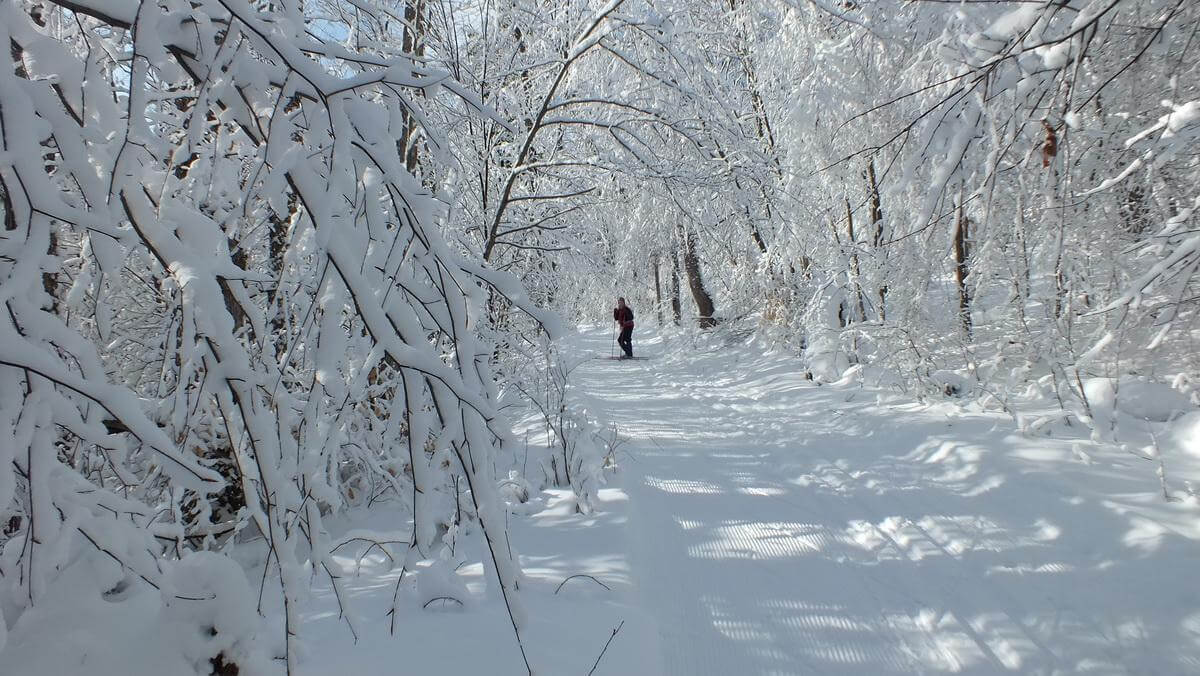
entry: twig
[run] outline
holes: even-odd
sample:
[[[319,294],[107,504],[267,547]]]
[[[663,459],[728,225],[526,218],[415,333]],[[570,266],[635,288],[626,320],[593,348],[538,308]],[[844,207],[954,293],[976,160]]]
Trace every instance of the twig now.
[[[595,661],[588,673],[588,676],[591,676],[595,671],[599,663],[612,641],[623,626],[625,620],[622,620],[612,631],[602,650]]]
[[[386,614],[390,616],[389,634],[394,636],[395,624],[397,613],[398,596],[403,578],[406,571],[406,567],[403,567],[397,580],[394,590],[392,607]]]
[[[438,596],[431,599],[421,606],[424,608],[428,608],[430,604],[434,602],[439,600],[444,602],[448,601],[452,601],[456,603],[461,607],[465,606],[462,601],[454,597],[448,596]],[[443,607],[446,605],[443,603]]]
[[[1179,501],[1179,498],[1173,497],[1168,490],[1168,484],[1164,462],[1162,456],[1162,452],[1157,439],[1155,432],[1147,419],[1147,429],[1150,434],[1153,443],[1155,459],[1157,460],[1157,468],[1156,473],[1159,480],[1164,500],[1168,502],[1174,502]]]
[[[556,595],[569,580],[576,578],[588,578],[595,582],[602,587],[611,592],[611,588],[593,576],[588,574],[576,574],[567,577],[559,584],[555,591]]]
[[[358,640],[358,634],[349,616],[346,611],[346,605],[342,597],[342,591],[340,581],[340,576],[335,575],[326,563],[321,565],[329,576],[334,594],[339,606],[339,618],[345,621],[353,638],[354,643],[357,644]]]

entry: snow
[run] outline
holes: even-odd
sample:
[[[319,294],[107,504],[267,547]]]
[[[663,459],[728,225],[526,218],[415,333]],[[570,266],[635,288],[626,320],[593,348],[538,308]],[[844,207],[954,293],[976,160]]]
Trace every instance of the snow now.
[[[1057,44],[1039,49],[1044,64],[1046,68],[1055,70],[1064,68],[1070,63],[1072,42],[1065,41]]]
[[[1084,392],[1094,416],[1110,419],[1114,409],[1138,419],[1160,422],[1165,422],[1183,413],[1193,411],[1196,407],[1187,396],[1168,385],[1130,378],[1118,380],[1113,378],[1092,378],[1084,381]]]
[[[1174,450],[1200,459],[1200,411],[1194,411],[1179,418],[1172,427],[1171,440],[1174,445]]]
[[[972,388],[972,384],[969,378],[959,373],[947,370],[939,370],[930,373],[930,379],[939,385],[943,393],[949,396],[956,396],[965,395],[971,392]]]
[[[167,584],[161,592],[132,580],[109,558],[94,550],[65,569],[38,605],[22,613],[9,635],[8,645],[3,654],[4,674],[53,674],[57,676],[133,676],[207,674],[213,669],[210,660],[220,653],[244,666],[244,673],[271,673],[270,662],[255,641],[258,621],[253,604],[256,597],[238,565],[219,555],[203,552],[193,554],[172,567],[165,579]]]
[[[636,348],[650,359],[634,362],[588,361],[575,370],[573,386],[584,389],[626,440],[591,513],[581,514],[570,491],[547,490],[511,507],[510,530],[522,553],[522,603],[529,617],[522,632],[535,673],[586,673],[616,626],[622,627],[601,660],[596,674],[864,673],[1190,673],[1200,661],[1200,616],[1189,570],[1200,547],[1200,524],[1194,501],[1163,501],[1153,465],[1117,447],[1089,441],[1084,430],[1055,427],[1055,437],[1019,435],[1011,418],[947,397],[922,406],[895,392],[873,389],[859,377],[821,386],[805,378],[804,364],[751,343],[666,339],[640,327]],[[498,597],[488,595],[478,552],[460,553],[456,566],[423,563],[405,574],[395,637],[384,620],[400,565],[374,550],[346,586],[366,621],[356,646],[340,621],[330,590],[319,586],[303,615],[301,674],[379,673],[400,655],[415,673],[516,673],[522,668]],[[1172,491],[1200,478],[1200,411],[1176,419],[1161,437]],[[1125,414],[1157,417],[1182,403],[1165,384],[1123,380],[1115,404]],[[568,340],[563,352],[581,357],[607,353],[610,334],[594,328]],[[420,608],[434,593],[450,589],[470,597],[463,608],[447,601]],[[340,549],[346,571],[359,555]],[[468,636],[475,649],[456,648]]]
[[[337,606],[326,581],[319,583],[304,615],[299,638],[307,653],[295,672],[300,676],[352,673],[371,674],[391,672],[400,658],[408,673],[522,673],[523,667],[504,608],[497,594],[488,594],[478,551],[460,552],[461,563],[418,564],[402,582],[394,636],[389,634],[388,613],[403,554],[392,561],[377,549],[365,555],[345,547],[336,555],[350,572],[361,555],[359,574],[346,580],[347,593],[362,619],[357,644],[338,617]],[[510,519],[514,540],[520,545],[523,570],[521,600],[528,617],[521,628],[535,673],[587,673],[614,628],[624,622],[596,674],[622,674],[663,672],[656,655],[655,631],[649,611],[638,605],[627,556],[628,496],[618,486],[600,489],[594,515],[578,514],[571,493],[553,489],[531,498],[534,514]],[[446,592],[464,598],[464,608],[454,602],[432,600]],[[381,512],[371,517],[380,525],[387,524],[388,515]]]

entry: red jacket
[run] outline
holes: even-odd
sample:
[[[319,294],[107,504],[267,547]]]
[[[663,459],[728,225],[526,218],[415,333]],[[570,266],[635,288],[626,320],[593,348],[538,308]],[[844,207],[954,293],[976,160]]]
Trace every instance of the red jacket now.
[[[613,310],[613,319],[619,323],[622,329],[633,328],[634,324],[634,316],[632,310],[627,306],[623,308],[619,307]]]

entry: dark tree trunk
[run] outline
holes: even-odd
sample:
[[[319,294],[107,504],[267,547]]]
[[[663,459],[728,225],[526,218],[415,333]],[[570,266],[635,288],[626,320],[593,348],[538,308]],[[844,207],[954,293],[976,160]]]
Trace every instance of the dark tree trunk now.
[[[13,204],[8,191],[7,186],[0,177],[0,207],[4,212],[4,227],[5,231],[17,230],[16,216],[13,208]]]
[[[860,262],[857,250],[857,243],[854,229],[854,225],[850,202],[846,199],[845,204],[848,234],[848,245],[850,249],[850,272],[854,289],[857,315],[854,321],[860,322],[866,320],[865,302],[861,282],[861,273]]]
[[[56,315],[59,310],[59,304],[57,274],[46,272],[41,275],[43,288],[50,298],[50,311]],[[29,79],[28,71],[24,63],[24,53],[22,48],[16,40],[10,40],[10,50],[15,72],[18,78]],[[55,162],[57,151],[47,142],[43,142],[43,147],[49,150],[43,155],[46,172],[52,174],[55,170]],[[5,195],[5,212],[6,230],[16,229],[15,217],[13,213],[11,200]],[[58,254],[58,241],[56,232],[51,228],[47,253],[50,258]],[[33,18],[40,25],[44,25],[40,11]]]
[[[965,210],[961,202],[958,206],[953,241],[953,249],[955,264],[955,277],[958,294],[960,320],[965,335],[969,341],[972,335],[972,324],[970,310],[970,299],[967,284],[967,278],[969,274],[969,220],[965,215]]]
[[[752,237],[761,254],[766,254],[768,249],[759,229],[752,219],[752,215],[748,206],[745,212],[750,223]],[[770,216],[770,209],[768,204],[767,208],[768,214],[768,219]]]
[[[405,4],[404,11],[403,52],[419,58],[425,55],[426,12],[425,7],[425,0],[408,0]],[[420,163],[418,152],[419,148],[419,123],[416,117],[406,109],[403,113],[403,137],[397,141],[398,150],[404,159],[407,170],[414,175],[419,175]]]
[[[881,202],[881,196],[875,171],[873,159],[868,162],[866,173],[868,182],[869,210],[870,222],[873,229],[873,244],[876,250],[877,259],[883,261],[883,254],[882,249],[885,235]],[[886,298],[888,291],[888,285],[884,283],[877,288],[878,316],[880,322],[886,321]],[[886,269],[882,269],[880,274],[886,274]]]
[[[679,325],[681,321],[681,298],[678,256],[672,253],[671,302],[673,321],[675,325]]]
[[[866,174],[868,182],[868,202],[870,219],[873,229],[873,246],[878,247],[882,246],[884,240],[883,217],[881,202],[881,197],[875,171],[873,159],[867,165]]]
[[[289,192],[287,204],[288,212],[286,216],[275,213],[270,213],[270,228],[268,240],[270,272],[275,280],[275,286],[268,293],[268,302],[271,321],[271,340],[275,342],[276,356],[281,356],[286,341],[282,334],[285,328],[284,313],[280,306],[280,288],[283,283],[284,257],[290,232],[290,225],[299,208],[299,202],[295,194]]]
[[[57,314],[60,309],[60,301],[58,285],[58,275],[55,273],[44,272],[42,275],[43,288],[50,298],[50,313]],[[51,230],[49,238],[48,249],[48,256],[53,257],[58,254],[58,238],[57,233]]]
[[[656,317],[659,325],[663,325],[663,316],[662,311],[663,305],[662,288],[660,274],[660,258],[658,254],[654,254],[651,258],[654,280],[656,301],[655,306]]]
[[[696,250],[695,238],[691,231],[683,226],[677,226],[682,248],[684,270],[690,290],[697,307],[700,328],[712,328],[716,323],[714,316],[715,307],[712,299],[704,286],[700,264]]]
[[[238,301],[229,280],[223,277],[218,277],[219,285],[222,291],[225,306],[234,321],[234,330],[235,334],[241,331],[247,324],[248,319],[242,306]],[[229,245],[233,250],[231,254],[231,261],[238,269],[245,270],[247,263],[246,251],[231,239]]]

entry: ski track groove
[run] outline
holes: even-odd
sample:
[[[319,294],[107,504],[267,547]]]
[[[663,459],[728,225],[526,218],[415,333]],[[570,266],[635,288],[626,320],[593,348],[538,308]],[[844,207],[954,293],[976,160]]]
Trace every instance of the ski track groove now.
[[[1004,611],[1010,620],[1035,647],[1049,657],[1051,665],[1057,667],[1058,657],[1039,637],[1017,618],[1029,613],[1014,595],[1005,595],[997,591],[996,585],[990,583],[979,587],[987,592],[990,600],[1005,607]],[[960,555],[951,551],[948,544],[937,539],[921,524],[910,519],[905,519],[904,525],[917,531],[921,537],[933,544],[950,561],[954,563],[957,571],[955,578],[957,584],[966,584],[970,582]],[[936,514],[934,506],[910,491],[899,491],[893,500],[902,507],[899,513],[918,514]],[[1014,550],[1022,546],[1008,529],[1000,529],[999,534]],[[1033,578],[1024,580],[1024,584],[1038,587],[1039,594],[1048,595],[1039,578]],[[836,468],[853,481],[858,480],[841,467]],[[981,529],[974,528],[975,535],[981,535]],[[915,509],[911,507],[914,500],[920,506]],[[960,590],[956,588],[954,593],[961,595]]]
[[[966,613],[962,609],[968,606],[960,587],[964,579],[957,570],[950,579],[954,583],[946,584],[947,578],[943,578],[943,598],[961,631],[971,639],[983,655],[999,670],[1019,668],[1020,664],[1007,664],[996,652],[989,641],[983,638],[969,620],[965,619]],[[897,513],[895,510],[879,510],[867,504],[865,500],[852,496],[852,501],[861,507],[870,518],[870,522],[875,532],[885,539],[896,552],[898,556],[913,559],[912,549],[899,542],[900,531],[909,528],[918,531],[918,536],[931,544],[950,561],[959,562],[958,558],[908,518],[901,519],[899,527],[894,530],[886,529],[879,525],[886,520],[879,515],[889,512]],[[853,482],[855,478],[835,463],[822,458],[820,465],[829,467],[845,476]],[[843,484],[835,486],[826,484],[841,493]],[[898,513],[912,513],[907,510],[899,510]],[[993,597],[989,586],[985,586]],[[819,477],[818,481],[825,481]]]

